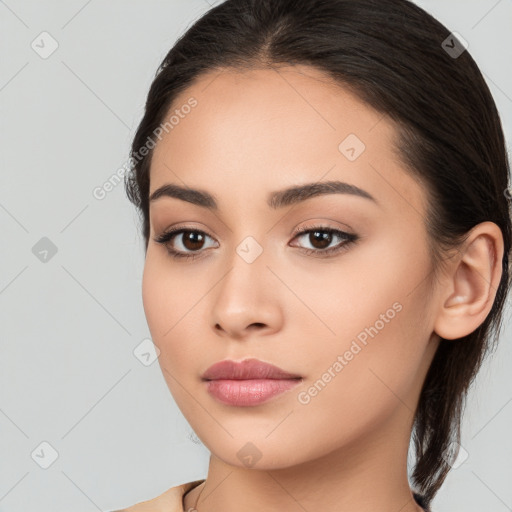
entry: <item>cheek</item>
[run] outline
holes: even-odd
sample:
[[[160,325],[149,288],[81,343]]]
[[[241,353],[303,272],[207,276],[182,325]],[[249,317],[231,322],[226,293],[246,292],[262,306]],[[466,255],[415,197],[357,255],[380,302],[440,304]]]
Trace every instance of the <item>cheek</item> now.
[[[151,331],[158,339],[170,337],[172,333],[169,331],[187,311],[197,299],[198,290],[194,291],[194,287],[191,282],[187,287],[187,279],[183,277],[183,272],[180,266],[170,260],[170,256],[158,248],[150,247],[147,252],[142,279],[142,297],[145,314]]]
[[[292,301],[295,315],[294,319],[313,329],[326,341],[328,346],[336,342],[348,341],[371,325],[377,322],[379,326],[386,325],[379,332],[391,332],[389,325],[400,323],[409,315],[416,315],[424,289],[420,286],[430,272],[427,250],[423,241],[419,239],[418,234],[421,230],[417,229],[415,239],[407,238],[405,231],[398,236],[391,230],[384,234],[373,233],[371,237],[348,251],[339,258],[325,264],[317,262],[305,262],[303,268],[284,266],[280,269],[284,281],[293,284],[293,291],[300,300]],[[383,324],[380,315],[387,313],[392,320]],[[396,314],[400,304],[404,308],[400,313]],[[313,272],[310,265],[315,265]]]
[[[148,249],[145,262],[142,280],[142,296],[143,306],[147,322],[153,338],[155,345],[163,329],[163,320],[166,316],[165,313],[167,306],[168,297],[164,296],[163,291],[164,288],[162,279],[158,279],[159,273],[162,277],[164,274],[159,272],[159,268],[152,253],[151,249]]]
[[[196,369],[197,355],[204,340],[203,335],[198,327],[205,322],[204,313],[199,304],[201,297],[206,293],[206,289],[198,288],[199,283],[194,284],[193,275],[188,279],[178,265],[174,265],[167,260],[165,255],[161,255],[148,250],[142,278],[142,296],[144,311],[153,342],[160,351],[159,362],[166,380],[174,388],[173,380],[168,373],[178,376],[186,373],[191,369]]]
[[[295,315],[303,344],[296,349],[307,356],[308,379],[310,383],[320,379],[320,387],[329,380],[329,370],[337,375],[323,389],[319,398],[312,401],[336,401],[343,410],[360,410],[362,403],[383,404],[394,395],[390,390],[407,393],[417,374],[428,340],[428,305],[425,300],[429,263],[424,243],[395,239],[392,244],[383,240],[344,258],[340,258],[339,265],[319,267],[314,276],[304,277],[294,290],[310,308],[312,314]],[[340,368],[339,356],[343,359]]]
[[[148,250],[142,280],[142,297],[144,310],[148,326],[154,343],[161,350],[160,361],[171,348],[171,344],[175,336],[175,332],[179,330],[180,323],[186,322],[186,318],[179,320],[187,312],[183,310],[184,306],[182,286],[182,282],[173,270],[171,265],[159,254],[154,251]]]

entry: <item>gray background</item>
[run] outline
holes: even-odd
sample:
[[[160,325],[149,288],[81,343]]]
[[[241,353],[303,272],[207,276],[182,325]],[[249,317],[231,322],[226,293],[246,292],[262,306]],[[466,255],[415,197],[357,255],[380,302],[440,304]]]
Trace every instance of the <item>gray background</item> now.
[[[158,64],[180,34],[212,5],[203,0],[132,1],[78,0],[66,1],[0,0],[1,67],[0,72],[1,139],[0,208],[1,249],[0,260],[0,512],[107,511],[156,496],[169,487],[206,476],[208,451],[196,438],[171,397],[157,362],[146,366],[137,356],[136,347],[149,336],[141,299],[143,243],[135,210],[126,198],[122,182],[99,201],[92,193],[126,162],[130,142],[142,113],[145,97]],[[498,352],[484,367],[471,394],[464,422],[462,444],[470,457],[450,474],[434,503],[434,512],[491,510],[497,512],[512,510],[510,426],[512,422],[512,329],[508,319]],[[468,42],[470,51],[484,73],[498,106],[510,145],[512,129],[512,2],[508,0],[424,1],[418,3]],[[38,37],[45,30],[58,44],[57,50],[45,59],[31,47],[34,40],[39,52],[51,50],[51,40]],[[59,456],[46,470],[40,466],[51,462],[52,449],[40,443],[48,442]]]

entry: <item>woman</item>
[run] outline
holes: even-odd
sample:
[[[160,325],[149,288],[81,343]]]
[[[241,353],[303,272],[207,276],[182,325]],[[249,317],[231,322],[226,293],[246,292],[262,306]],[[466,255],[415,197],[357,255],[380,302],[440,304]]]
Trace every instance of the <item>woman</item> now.
[[[142,293],[145,313],[166,382],[179,408],[211,454],[207,479],[177,485],[157,497],[125,509],[132,512],[184,510],[206,512],[301,510],[418,512],[431,510],[431,503],[460,452],[460,421],[468,388],[498,334],[510,282],[511,219],[509,201],[509,167],[499,115],[487,85],[462,40],[420,8],[406,0],[228,0],[209,11],[182,36],[166,56],[149,91],[145,113],[132,143],[133,169],[126,183],[129,199],[139,208],[146,251]],[[409,481],[407,458],[411,439],[416,460]]]

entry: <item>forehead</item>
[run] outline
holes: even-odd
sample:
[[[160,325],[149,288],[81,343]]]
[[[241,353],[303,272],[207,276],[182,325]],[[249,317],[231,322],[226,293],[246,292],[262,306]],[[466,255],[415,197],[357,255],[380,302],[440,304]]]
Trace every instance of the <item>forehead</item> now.
[[[394,149],[395,127],[388,117],[374,110],[319,70],[306,66],[289,66],[284,68],[243,71],[227,69],[212,71],[202,75],[176,98],[164,122],[173,116],[172,128],[168,129],[155,147],[151,165],[150,194],[157,188],[170,182],[211,190],[222,197],[221,189],[252,197],[260,190],[266,198],[269,191],[304,182],[339,179],[364,189],[386,201],[396,201],[398,196],[407,197],[421,208],[422,200],[420,187],[405,170]]]

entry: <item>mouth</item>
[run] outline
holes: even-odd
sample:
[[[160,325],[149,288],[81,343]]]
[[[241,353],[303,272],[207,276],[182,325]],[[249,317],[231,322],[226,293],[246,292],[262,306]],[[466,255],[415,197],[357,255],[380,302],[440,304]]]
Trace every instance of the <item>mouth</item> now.
[[[202,375],[202,380],[216,380],[220,379],[239,380],[262,379],[302,379],[300,375],[288,372],[276,366],[254,358],[250,358],[239,362],[231,360],[227,360],[221,361],[209,367]]]
[[[236,406],[253,406],[261,404],[297,386],[304,379],[300,375],[288,372],[276,366],[253,358],[238,362],[230,360],[225,360],[211,366],[203,373],[202,378],[209,393],[221,403]]]
[[[240,379],[236,380],[222,379],[206,381],[207,391],[221,403],[234,406],[254,406],[264,403],[277,396],[293,388],[300,383],[303,379]]]

